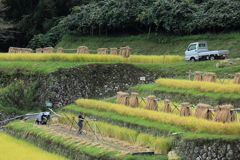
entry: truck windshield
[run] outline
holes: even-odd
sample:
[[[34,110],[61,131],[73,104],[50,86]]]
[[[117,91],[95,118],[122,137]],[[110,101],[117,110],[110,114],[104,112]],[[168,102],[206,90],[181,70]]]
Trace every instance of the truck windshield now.
[[[195,50],[196,48],[196,44],[193,44],[188,47],[188,51]]]

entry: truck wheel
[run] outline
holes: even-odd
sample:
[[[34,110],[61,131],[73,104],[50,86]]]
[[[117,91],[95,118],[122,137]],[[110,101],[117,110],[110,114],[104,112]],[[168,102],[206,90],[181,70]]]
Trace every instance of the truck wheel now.
[[[190,60],[191,62],[195,62],[196,61],[195,58],[192,57]]]
[[[215,59],[214,56],[210,56],[209,60],[211,60],[211,61]]]

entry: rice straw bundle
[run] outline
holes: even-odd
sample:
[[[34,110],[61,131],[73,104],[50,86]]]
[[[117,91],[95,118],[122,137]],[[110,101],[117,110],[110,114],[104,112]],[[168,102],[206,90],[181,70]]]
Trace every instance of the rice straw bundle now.
[[[107,51],[109,49],[105,48],[98,48],[97,52],[98,50],[97,54],[108,54]]]
[[[158,108],[158,104],[156,98],[156,96],[152,95],[151,95],[147,97],[146,108],[146,109],[151,110],[157,110]]]
[[[53,47],[47,47],[43,48],[43,53],[53,53],[54,49]]]
[[[33,53],[33,50],[30,48],[26,48],[25,51],[27,53]]]
[[[133,92],[131,93],[130,106],[134,108],[135,108],[139,106],[140,105],[139,102],[138,97],[138,93]]]
[[[60,47],[57,49],[57,53],[63,53],[63,48]]]
[[[41,48],[37,48],[36,51],[36,53],[43,53],[43,49]]]
[[[128,58],[130,55],[130,47],[128,45],[126,48],[126,52],[124,57]]]
[[[79,46],[77,49],[77,53],[84,53],[84,46]]]
[[[180,116],[190,116],[191,115],[191,111],[189,107],[187,107],[191,104],[187,102],[183,102],[185,103],[182,103],[182,106],[180,112]]]
[[[212,72],[207,72],[205,73],[204,74],[203,81],[214,82],[216,82],[216,74]]]
[[[15,48],[16,47],[9,47],[8,53],[16,53]]]
[[[127,48],[125,47],[120,47],[120,51],[119,55],[120,55],[124,57],[126,57]]]
[[[214,118],[214,121],[223,122],[223,123],[228,122],[232,122],[236,120],[236,116],[235,111],[232,111],[230,110],[235,108],[231,105],[223,105],[221,106],[217,106],[213,109],[216,111]]]
[[[166,99],[164,101],[164,106],[162,110],[164,111],[162,112],[170,113],[172,110],[170,106],[170,100]]]
[[[208,109],[212,109],[212,106],[211,106],[207,104],[203,104],[201,108],[202,112],[201,110],[201,113],[198,114],[200,114],[199,117],[205,119],[210,120],[214,119],[213,118],[211,110]]]
[[[86,46],[79,46],[77,49],[77,53],[83,54],[84,53],[90,53],[88,51],[88,47]]]
[[[201,103],[199,103],[199,105],[198,103],[196,107],[198,108],[195,110],[194,116],[195,114],[195,117],[200,118],[201,116],[201,114],[203,110],[205,104]]]
[[[124,92],[120,91],[118,92],[117,93],[116,103],[119,104],[120,104],[120,102],[121,94]]]
[[[127,106],[129,105],[129,94],[127,93],[122,92],[120,95],[119,103]]]
[[[118,55],[117,48],[110,48],[110,54],[113,55]]]
[[[235,75],[233,83],[236,84],[240,84],[240,72],[236,73],[235,74]]]
[[[197,81],[202,81],[203,77],[202,76],[203,73],[199,71],[195,71],[194,74],[194,79],[192,80]]]

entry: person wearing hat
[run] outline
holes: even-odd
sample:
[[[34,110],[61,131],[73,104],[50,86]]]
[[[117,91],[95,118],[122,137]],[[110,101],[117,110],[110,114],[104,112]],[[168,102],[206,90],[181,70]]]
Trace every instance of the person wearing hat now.
[[[79,119],[78,123],[79,129],[78,133],[81,134],[82,134],[83,120],[84,122],[83,112],[80,112],[78,118]]]

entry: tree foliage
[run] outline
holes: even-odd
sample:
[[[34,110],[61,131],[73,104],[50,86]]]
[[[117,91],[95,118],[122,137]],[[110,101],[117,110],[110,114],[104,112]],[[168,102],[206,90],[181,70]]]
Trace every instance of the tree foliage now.
[[[75,31],[75,34],[89,34],[98,33],[99,31],[103,31],[107,32],[107,29],[111,31],[118,29],[123,29],[129,27],[133,30],[136,29],[141,32],[147,32],[150,26],[155,26],[155,29],[162,29],[168,32],[171,32],[179,34],[190,34],[198,32],[203,32],[209,29],[214,32],[217,30],[222,31],[226,29],[237,28],[240,24],[240,2],[237,0],[164,0],[130,0],[132,1],[124,0],[106,0],[79,6],[75,6],[72,10],[71,14],[63,19],[60,24],[66,29],[71,31]]]
[[[31,1],[27,0],[22,0],[18,1],[14,0],[0,0],[0,14],[4,14],[4,20],[7,22],[11,21],[16,24],[15,32],[16,31],[20,32],[16,40],[16,46],[26,47],[29,40],[33,38],[33,35],[44,34],[48,31],[53,27],[56,26],[60,18],[69,14],[73,6],[85,4],[89,2],[85,0],[67,0],[69,1],[63,0],[35,0]],[[5,6],[5,10],[1,9],[1,6]]]

